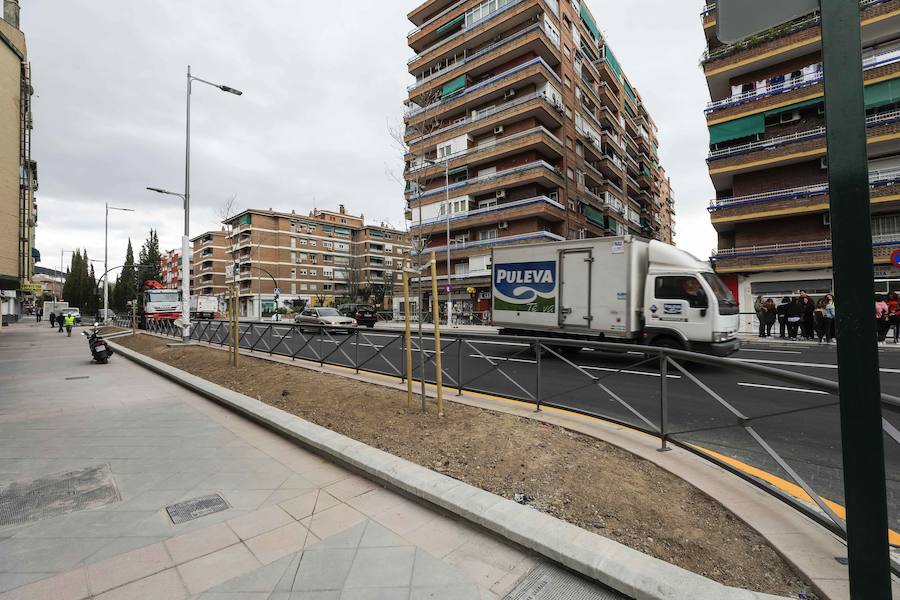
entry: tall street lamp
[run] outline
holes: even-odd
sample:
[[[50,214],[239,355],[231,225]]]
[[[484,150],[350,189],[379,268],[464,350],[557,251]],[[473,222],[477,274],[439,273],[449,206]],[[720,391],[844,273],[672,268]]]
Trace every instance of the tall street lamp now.
[[[152,188],[147,188],[153,191],[179,196],[184,200],[184,233],[182,239],[182,337],[183,342],[188,342],[190,338],[190,255],[189,243],[190,229],[189,213],[190,207],[190,123],[192,83],[196,81],[217,88],[222,91],[240,96],[243,92],[234,88],[199,78],[192,75],[190,65],[187,66],[186,111],[186,139],[185,162],[185,179],[184,194],[179,194]]]
[[[126,208],[113,207],[106,203],[105,220],[105,234],[104,257],[104,289],[103,293],[104,299],[104,313],[102,321],[105,325],[108,321],[108,280],[106,277],[106,273],[108,273],[108,221],[109,211],[112,210],[127,212],[134,212],[134,209]]]

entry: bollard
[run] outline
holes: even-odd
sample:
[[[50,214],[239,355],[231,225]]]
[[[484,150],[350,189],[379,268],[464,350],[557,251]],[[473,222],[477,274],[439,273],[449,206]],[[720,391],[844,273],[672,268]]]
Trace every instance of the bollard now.
[[[439,307],[439,302],[437,293],[436,260],[435,254],[432,252],[431,266],[432,284],[432,295],[434,331],[435,355],[436,379],[436,389],[438,409],[438,415],[443,416],[442,376],[441,357],[440,330]],[[425,375],[423,371],[422,377],[424,382]],[[448,282],[450,275],[448,272]],[[448,301],[449,299],[449,290],[448,292]]]
[[[413,394],[413,380],[412,378],[413,364],[411,341],[410,304],[408,279],[409,275],[407,268],[407,260],[404,259],[401,265],[403,273],[402,279],[403,283],[404,310],[405,322],[404,342],[405,346],[406,364],[407,400],[407,409],[411,409]]]
[[[663,452],[672,450],[667,446],[668,434],[668,357],[664,352],[660,352],[660,359],[660,430],[661,446],[658,451]]]

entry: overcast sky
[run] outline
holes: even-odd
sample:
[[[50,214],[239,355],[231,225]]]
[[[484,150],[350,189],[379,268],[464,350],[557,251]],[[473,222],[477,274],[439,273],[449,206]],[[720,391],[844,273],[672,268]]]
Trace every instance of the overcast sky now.
[[[419,0],[330,0],[326,2],[287,0],[28,0],[22,3],[22,27],[26,34],[35,90],[33,156],[39,163],[39,224],[36,241],[46,267],[59,267],[60,250],[86,247],[92,259],[103,259],[104,203],[136,209],[135,213],[110,213],[110,267],[122,264],[127,240],[131,236],[136,254],[150,227],[158,229],[163,249],[179,247],[184,217],[179,199],[144,191],[147,185],[182,191],[184,184],[185,69],[191,63],[194,75],[241,89],[245,95],[238,97],[195,83],[192,106],[191,236],[219,227],[216,211],[233,195],[239,208],[270,208],[307,214],[312,208],[335,209],[339,203],[370,221],[402,226],[402,184],[396,180],[403,163],[388,130],[401,120],[402,102],[411,79],[404,66],[411,53],[404,40],[412,26],[404,16]],[[713,192],[704,164],[707,142],[702,110],[708,95],[698,63],[704,40],[699,14],[703,1],[641,0],[587,0],[632,83],[643,96],[659,128],[661,161],[671,176],[676,198],[678,245],[705,259],[716,241],[705,209]]]

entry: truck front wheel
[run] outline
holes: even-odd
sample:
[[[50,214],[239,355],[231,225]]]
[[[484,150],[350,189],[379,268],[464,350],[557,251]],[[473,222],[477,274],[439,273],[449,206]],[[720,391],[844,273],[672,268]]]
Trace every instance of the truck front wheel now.
[[[684,350],[685,348],[683,343],[679,340],[673,337],[667,336],[661,336],[654,339],[653,340],[650,345],[655,347],[667,349]]]

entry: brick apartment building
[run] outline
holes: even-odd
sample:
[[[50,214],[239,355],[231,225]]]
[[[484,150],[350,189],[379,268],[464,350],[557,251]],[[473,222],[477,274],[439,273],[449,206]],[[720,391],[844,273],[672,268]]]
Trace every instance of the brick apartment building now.
[[[658,201],[660,208],[658,212],[654,215],[654,219],[659,223],[659,234],[658,239],[666,243],[675,245],[675,215],[673,191],[670,179],[662,166],[660,166],[658,178],[659,184]]]
[[[363,216],[349,215],[341,205],[337,212],[315,210],[307,216],[268,210],[246,210],[225,222],[231,230],[226,236],[226,255],[230,263],[235,265],[235,278],[239,284],[240,310],[244,316],[266,316],[275,308],[274,293],[276,285],[280,291],[279,307],[293,300],[301,300],[314,305],[330,304],[356,296],[365,301],[376,301],[381,309],[389,307],[397,286],[402,284],[401,265],[410,248],[407,234],[383,225],[366,225]],[[226,277],[227,285],[234,280]]]
[[[226,266],[232,263],[228,249],[227,232],[223,230],[209,231],[191,239],[192,248],[191,295],[217,295],[224,303],[227,291],[226,274]]]
[[[660,239],[660,175],[655,126],[634,86],[626,77],[585,2],[548,0],[427,0],[407,15],[415,27],[407,41],[414,54],[407,67],[415,82],[409,86],[405,118],[407,218],[413,240],[440,256],[438,275],[447,285],[446,249],[450,244],[452,299],[482,313],[490,307],[490,252],[496,244],[540,242],[632,233]]]
[[[712,100],[705,109],[710,135],[709,173],[717,193],[709,208],[712,223],[718,234],[718,247],[711,256],[717,271],[746,309],[758,294],[769,296],[795,295],[802,289],[818,295],[832,290],[831,243],[824,118],[824,97],[819,13],[813,13],[735,44],[722,45],[715,39],[716,5],[705,7],[702,17],[709,48],[702,62]],[[873,276],[880,291],[900,289],[900,270],[890,266],[890,253],[900,246],[900,71],[900,0],[863,0],[859,2],[862,37],[860,56],[864,70],[874,256]]]
[[[162,254],[161,259],[161,283],[168,289],[181,289],[181,251],[177,250],[170,250]]]
[[[40,261],[40,254],[34,246],[37,211],[35,193],[38,189],[37,164],[31,157],[31,136],[33,125],[31,106],[33,91],[24,33],[20,29],[19,0],[2,0],[3,11],[0,15],[0,320],[15,321],[21,313],[26,294],[22,289],[22,284],[29,283],[34,272],[34,263]]]

